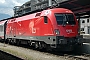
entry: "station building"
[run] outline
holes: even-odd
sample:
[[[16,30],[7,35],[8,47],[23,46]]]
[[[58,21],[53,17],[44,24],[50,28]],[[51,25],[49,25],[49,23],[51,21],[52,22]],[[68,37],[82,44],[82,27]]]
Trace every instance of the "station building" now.
[[[80,30],[82,34],[90,34],[90,17],[88,18],[81,18],[80,21]]]

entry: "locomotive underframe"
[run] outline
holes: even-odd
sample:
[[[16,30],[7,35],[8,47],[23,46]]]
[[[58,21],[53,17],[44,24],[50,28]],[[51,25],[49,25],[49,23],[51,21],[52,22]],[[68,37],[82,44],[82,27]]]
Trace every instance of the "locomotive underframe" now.
[[[31,47],[32,45],[36,47],[39,47],[41,45],[43,45],[42,48],[44,48],[48,47],[54,49],[58,50],[57,49],[64,51],[64,50],[67,51],[71,51],[75,45],[82,45],[82,40],[83,36],[79,36],[71,38],[66,38],[62,36],[16,36],[12,37],[8,36],[8,38],[7,36],[8,40],[11,40],[8,42],[15,43],[19,43],[26,44],[30,44]],[[40,45],[39,45],[39,44],[40,44]]]

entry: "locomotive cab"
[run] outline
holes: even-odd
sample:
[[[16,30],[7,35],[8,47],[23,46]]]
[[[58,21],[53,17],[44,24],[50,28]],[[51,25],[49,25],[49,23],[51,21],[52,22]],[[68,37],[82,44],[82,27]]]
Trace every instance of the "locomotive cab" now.
[[[78,33],[78,26],[73,15],[74,14],[66,14],[62,13],[64,14],[55,14],[56,21],[58,30],[60,31],[60,36],[69,37],[73,37],[77,35]]]
[[[51,15],[48,17],[51,17],[51,19],[53,27],[54,35],[55,39],[52,40],[56,41],[56,45],[54,42],[51,46],[51,47],[56,48],[60,48],[60,50],[65,49],[62,51],[66,50],[64,51],[68,50],[66,51],[74,49],[72,47],[76,45],[81,45],[82,43],[82,36],[78,35],[78,22],[75,17],[73,13],[69,10],[65,9],[58,9],[56,10],[51,10]]]

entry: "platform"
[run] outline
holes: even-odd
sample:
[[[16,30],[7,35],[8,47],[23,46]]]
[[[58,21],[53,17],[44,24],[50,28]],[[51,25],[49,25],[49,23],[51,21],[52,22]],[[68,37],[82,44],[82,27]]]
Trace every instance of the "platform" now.
[[[83,34],[83,42],[86,43],[90,43],[90,34]]]

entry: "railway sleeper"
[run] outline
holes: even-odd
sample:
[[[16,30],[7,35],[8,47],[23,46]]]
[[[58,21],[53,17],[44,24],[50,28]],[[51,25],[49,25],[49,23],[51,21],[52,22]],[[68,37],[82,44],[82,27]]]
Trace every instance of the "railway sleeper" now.
[[[72,57],[75,58],[77,60],[87,60],[89,59],[78,57]]]
[[[83,53],[85,54],[82,54],[86,57],[89,57],[90,59],[90,54]]]
[[[81,60],[89,60],[85,58],[84,58],[71,55],[66,54],[64,55],[65,59],[70,59]]]

